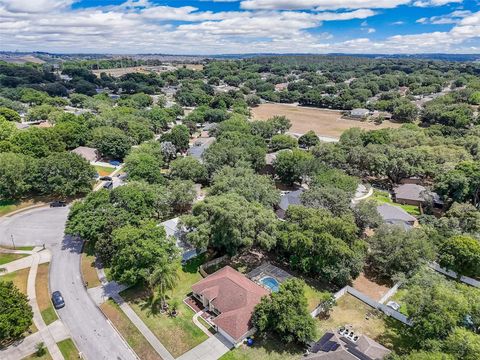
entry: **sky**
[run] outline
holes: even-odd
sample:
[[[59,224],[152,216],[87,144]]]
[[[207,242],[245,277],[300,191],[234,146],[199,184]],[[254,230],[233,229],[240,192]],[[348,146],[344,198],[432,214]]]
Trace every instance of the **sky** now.
[[[480,0],[189,0],[0,0],[0,51],[44,51],[58,53],[96,53],[127,54],[150,53],[202,55],[260,53],[379,53],[383,54],[400,53],[480,53]]]

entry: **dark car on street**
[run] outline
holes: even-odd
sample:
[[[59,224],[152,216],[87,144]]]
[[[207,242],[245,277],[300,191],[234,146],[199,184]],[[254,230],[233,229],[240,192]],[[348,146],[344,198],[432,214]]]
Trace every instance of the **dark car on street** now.
[[[108,176],[103,176],[98,180],[105,181],[112,181],[112,177]]]
[[[106,182],[103,186],[103,188],[109,190],[113,188],[113,182],[111,181]]]
[[[64,207],[68,204],[64,201],[63,201],[57,200],[59,201],[54,201],[50,203],[50,207],[54,208],[59,207]]]
[[[52,294],[52,302],[56,310],[64,307],[65,306],[65,302],[62,295],[61,295],[60,291],[54,291]]]

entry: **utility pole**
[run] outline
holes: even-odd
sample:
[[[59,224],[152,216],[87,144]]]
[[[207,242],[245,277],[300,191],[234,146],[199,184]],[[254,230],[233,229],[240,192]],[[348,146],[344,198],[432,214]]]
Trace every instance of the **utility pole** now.
[[[11,235],[11,239],[13,246],[14,251],[16,248],[14,240],[14,237],[12,233]]]

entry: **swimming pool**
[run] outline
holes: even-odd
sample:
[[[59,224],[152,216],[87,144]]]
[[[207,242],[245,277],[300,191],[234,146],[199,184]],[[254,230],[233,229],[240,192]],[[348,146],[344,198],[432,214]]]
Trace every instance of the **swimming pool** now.
[[[276,279],[272,277],[265,277],[263,278],[259,281],[273,292],[278,292],[279,290],[279,285],[280,285]]]

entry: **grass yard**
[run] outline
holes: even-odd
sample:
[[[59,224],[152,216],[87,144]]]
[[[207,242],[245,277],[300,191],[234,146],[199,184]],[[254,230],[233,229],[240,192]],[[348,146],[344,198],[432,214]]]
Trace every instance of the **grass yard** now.
[[[408,316],[408,314],[405,303],[404,304],[404,299],[408,292],[408,289],[404,288],[400,288],[389,300],[389,301],[393,301],[398,303],[400,306],[399,312],[400,312],[405,315]]]
[[[20,259],[24,257],[29,256],[28,254],[21,254],[5,253],[1,253],[0,251],[0,265],[3,265],[16,260]]]
[[[34,202],[30,200],[29,201],[7,200],[0,200],[0,216],[3,216],[8,214],[14,211],[30,206],[34,204]]]
[[[385,315],[381,312],[371,307],[349,294],[346,294],[340,298],[327,319],[317,319],[317,337],[321,337],[325,332],[335,330],[346,325],[351,325],[354,332],[366,335],[388,348],[396,351],[402,353],[411,346],[411,341],[402,334],[402,329],[404,325],[398,321]]]
[[[135,326],[128,318],[114,301],[110,300],[100,305],[102,310],[136,353],[142,360],[161,360],[160,356],[157,353]]]
[[[79,359],[79,355],[78,357],[79,352],[74,343],[71,339],[67,339],[57,343],[58,346],[65,360],[72,360]]]
[[[47,325],[52,323],[58,319],[57,315],[52,305],[50,298],[50,293],[48,285],[49,273],[49,262],[44,264],[40,264],[38,267],[37,275],[35,283],[35,288],[37,300],[38,305],[43,319]]]
[[[45,348],[45,354],[41,356],[37,356],[35,353],[29,356],[22,359],[23,360],[52,360],[52,358],[46,347]]]
[[[26,295],[27,293],[27,287],[28,275],[30,268],[25,268],[27,269],[23,269],[10,273],[0,276],[0,281],[12,281],[14,284],[20,291],[21,292]]]
[[[102,285],[98,277],[97,272],[95,266],[95,260],[94,251],[93,247],[86,243],[83,249],[81,256],[81,268],[83,279],[87,284],[87,288],[91,288],[96,287]]]
[[[398,204],[394,202],[393,201],[389,195],[389,193],[385,191],[375,189],[373,195],[369,198],[378,202],[379,203],[386,203],[397,206],[401,208],[411,215],[416,216],[417,216],[421,215],[420,211],[418,207],[413,205],[406,205]]]
[[[100,166],[94,166],[95,169],[101,178],[102,176],[106,176],[110,175],[113,171],[114,173],[115,169],[114,167]]]
[[[385,121],[381,124],[377,125],[372,122],[360,121],[342,118],[341,112],[337,111],[323,109],[310,107],[303,107],[286,104],[270,103],[265,103],[251,109],[253,120],[266,120],[276,115],[284,115],[292,122],[291,132],[303,134],[312,129],[317,135],[336,138],[339,138],[345,130],[352,128],[359,128],[369,130],[388,128],[399,128],[401,124]]]
[[[179,304],[178,309],[179,315],[173,319],[167,315],[152,311],[148,292],[144,288],[136,287],[125,290],[122,295],[129,303],[138,315],[174,357],[177,357],[206,340],[207,336],[193,323],[192,318],[194,313],[183,301],[191,291],[191,285],[202,279],[198,269],[199,265],[204,262],[204,257],[200,256],[196,261],[191,262],[185,267],[179,270],[179,278],[176,288],[168,294],[167,302],[175,301]]]
[[[308,307],[308,311],[312,311],[321,303],[326,300],[330,297],[330,293],[326,292],[323,292],[319,291],[312,287],[306,284],[305,289],[305,295],[307,299]]]
[[[244,344],[239,347],[232,350],[220,358],[220,360],[297,360],[302,358],[303,350],[294,346],[287,346],[280,341],[275,339],[259,340],[255,339],[255,343],[252,347],[248,347]]]

